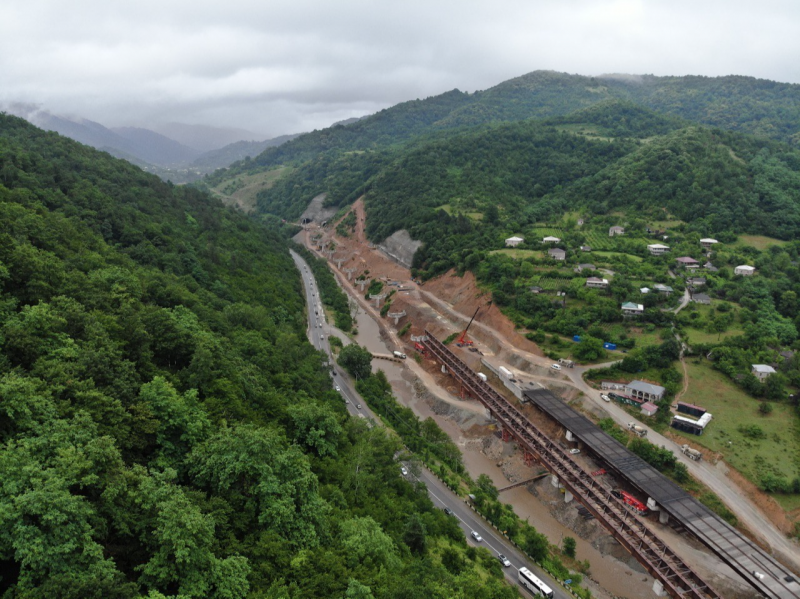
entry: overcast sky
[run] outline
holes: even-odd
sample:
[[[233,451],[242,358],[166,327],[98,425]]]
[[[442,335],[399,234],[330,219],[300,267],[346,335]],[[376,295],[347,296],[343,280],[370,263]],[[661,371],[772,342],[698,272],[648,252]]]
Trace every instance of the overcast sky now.
[[[121,0],[1,0],[0,5],[0,102],[31,102],[55,113],[79,115],[110,125],[145,125],[172,122],[240,127],[266,137],[324,127],[340,119],[368,114],[405,100],[430,96],[455,88],[471,92],[541,68],[596,76],[607,72],[717,75],[740,74],[800,84],[800,2],[796,0],[461,0]]]

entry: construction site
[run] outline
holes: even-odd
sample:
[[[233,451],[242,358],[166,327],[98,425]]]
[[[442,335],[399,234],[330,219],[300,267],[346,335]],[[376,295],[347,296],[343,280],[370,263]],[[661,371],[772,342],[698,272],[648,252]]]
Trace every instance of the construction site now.
[[[449,274],[423,284],[411,280],[408,255],[402,252],[402,234],[388,253],[365,239],[363,204],[355,202],[356,226],[350,237],[335,235],[335,226],[320,227],[312,221],[300,235],[300,240],[329,261],[342,287],[361,304],[356,341],[386,359],[373,361],[374,367],[385,370],[399,400],[423,418],[432,416],[461,448],[470,475],[488,474],[501,492],[501,497],[555,543],[567,533],[578,536],[578,555],[592,564],[588,578],[597,584],[591,591],[598,597],[645,597],[661,591],[674,597],[800,597],[800,587],[793,572],[799,570],[796,549],[791,545],[771,547],[757,519],[742,517],[742,531],[730,527],[674,485],[667,485],[605,443],[592,421],[608,416],[607,407],[588,399],[589,389],[576,371],[568,376],[552,371],[538,346],[524,337],[477,286],[470,272],[461,277]],[[374,278],[382,281],[387,293],[365,300],[364,289]],[[393,363],[393,351],[416,358]],[[381,318],[380,310],[390,291],[391,307]],[[514,389],[502,382],[515,376],[520,380]],[[401,339],[396,332],[410,323],[410,329]],[[632,498],[628,503],[619,488]]]

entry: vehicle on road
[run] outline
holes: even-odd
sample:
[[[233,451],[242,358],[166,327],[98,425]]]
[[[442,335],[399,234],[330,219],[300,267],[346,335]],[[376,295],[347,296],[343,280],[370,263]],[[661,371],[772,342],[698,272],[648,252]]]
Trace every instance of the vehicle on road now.
[[[580,454],[581,452],[581,450],[577,448],[574,448],[569,451],[570,454],[575,455]]]
[[[559,371],[562,369],[561,365],[554,363],[555,364],[551,364],[551,369]]]
[[[647,429],[639,425],[634,422],[629,422],[627,428],[635,434],[640,437],[647,437]]]
[[[335,385],[335,389],[338,393],[340,391],[340,387],[337,385],[336,387]]]
[[[450,516],[454,515],[454,513],[450,508],[446,507],[443,509],[444,513]]]
[[[474,531],[472,531],[471,534],[472,538],[477,542],[482,542],[483,540],[481,536],[478,532]]]
[[[406,467],[405,466],[401,466],[401,472],[403,476],[407,476],[408,475],[408,471]]]
[[[600,394],[601,399],[604,401],[609,402],[611,401],[608,395],[606,394]]]
[[[357,404],[357,409],[360,409],[358,410],[362,409],[362,405],[361,404]]]
[[[393,356],[396,358],[402,359],[406,359],[407,355],[399,351],[393,351]]]
[[[324,340],[325,338],[324,334],[321,334],[320,337],[321,340]]]
[[[518,573],[518,578],[519,584],[535,595],[541,594],[545,598],[552,599],[554,595],[552,589],[548,586],[525,567],[521,567]]]
[[[509,567],[512,565],[510,561],[504,554],[498,554],[498,559],[502,564],[505,567]]]

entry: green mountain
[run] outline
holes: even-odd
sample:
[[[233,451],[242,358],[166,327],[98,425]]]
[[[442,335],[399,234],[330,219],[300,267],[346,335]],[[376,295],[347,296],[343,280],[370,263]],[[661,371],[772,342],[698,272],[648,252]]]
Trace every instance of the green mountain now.
[[[468,550],[459,526],[401,477],[394,455],[403,448],[397,438],[347,416],[340,394],[333,391],[323,356],[305,340],[305,307],[299,279],[282,232],[230,210],[197,189],[171,186],[123,161],[5,115],[0,115],[0,430],[0,593],[5,597],[151,599],[170,597],[237,599],[248,597],[418,597],[434,586],[444,595],[510,599],[518,594],[506,585],[495,557]]]
[[[305,134],[277,148],[269,148],[251,161],[237,163],[209,177],[209,186],[216,186],[227,177],[270,169],[282,164],[299,164],[329,152],[376,150],[392,147],[431,133],[475,127],[489,123],[552,118],[612,100],[628,101],[664,114],[699,123],[783,141],[796,145],[800,143],[800,85],[786,84],[742,76],[712,77],[689,76],[679,77],[632,76],[612,75],[591,77],[546,71],[536,71],[469,95],[456,90],[422,100],[404,102],[346,126],[339,125]]]
[[[520,231],[539,222],[556,222],[567,212],[579,210],[596,216],[618,211],[657,218],[664,210],[706,234],[742,232],[764,234],[789,239],[800,234],[800,153],[788,145],[747,135],[693,125],[680,118],[660,114],[627,101],[607,101],[550,119],[488,125],[419,137],[403,146],[366,152],[327,152],[299,167],[259,195],[259,210],[294,217],[301,213],[309,198],[326,191],[329,205],[342,206],[365,194],[367,211],[367,234],[377,243],[401,228],[426,244],[417,253],[416,265],[426,277],[463,263],[455,255],[492,248],[505,232]]]

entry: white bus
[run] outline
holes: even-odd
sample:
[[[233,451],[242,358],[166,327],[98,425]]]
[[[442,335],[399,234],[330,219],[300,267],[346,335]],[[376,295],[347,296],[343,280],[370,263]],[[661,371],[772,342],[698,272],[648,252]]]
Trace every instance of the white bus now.
[[[532,573],[531,571],[524,567],[519,569],[518,575],[519,583],[525,588],[535,595],[541,594],[545,598],[552,599],[554,595],[553,591],[543,582]]]

